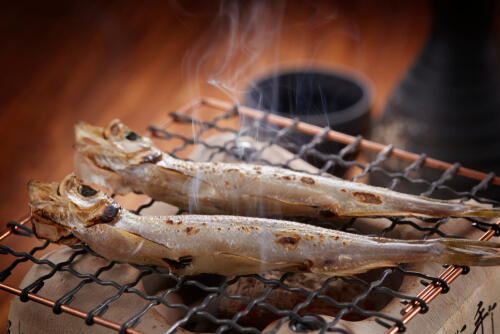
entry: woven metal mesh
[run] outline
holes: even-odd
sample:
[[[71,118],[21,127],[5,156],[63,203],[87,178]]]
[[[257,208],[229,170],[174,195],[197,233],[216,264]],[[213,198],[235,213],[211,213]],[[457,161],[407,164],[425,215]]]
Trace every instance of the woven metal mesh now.
[[[79,284],[67,291],[62,291],[53,308],[53,312],[61,313],[61,305],[71,305],[80,290],[87,284],[94,283],[113,287],[116,291],[114,295],[103,300],[95,300],[95,307],[89,311],[85,322],[90,326],[94,315],[105,317],[110,304],[126,294],[134,294],[148,302],[122,323],[120,332],[136,326],[144,315],[154,307],[160,305],[181,310],[184,314],[170,328],[168,332],[173,333],[179,327],[195,330],[200,329],[199,323],[204,323],[202,331],[224,332],[261,333],[264,327],[255,323],[251,318],[262,317],[275,323],[266,329],[266,333],[275,333],[285,324],[296,332],[319,329],[321,333],[325,331],[347,333],[339,324],[340,319],[360,320],[373,315],[378,325],[388,328],[397,325],[402,332],[405,328],[398,314],[385,314],[371,304],[370,300],[391,300],[398,297],[403,304],[418,301],[422,307],[422,313],[428,309],[424,301],[418,298],[398,292],[398,286],[390,282],[399,281],[407,275],[421,281],[422,285],[440,283],[445,294],[450,288],[442,279],[427,274],[410,270],[405,266],[373,271],[369,274],[347,277],[317,278],[314,288],[308,289],[290,279],[291,274],[273,275],[249,275],[233,277],[177,277],[153,267],[131,265],[139,271],[136,278],[125,284],[120,284],[115,281],[101,279],[100,275],[116,266],[116,261],[90,272],[79,272],[70,266],[79,256],[100,256],[84,245],[71,246],[74,252],[66,261],[55,263],[38,257],[49,247],[49,242],[40,241],[39,245],[27,252],[0,244],[0,255],[11,256],[15,260],[6,268],[0,268],[0,282],[4,282],[23,263],[43,264],[50,267],[51,271],[25,287],[20,297],[22,301],[28,301],[27,293],[36,293],[43,289],[44,283],[58,272],[65,271],[79,279]],[[473,184],[454,181],[458,178],[454,173],[460,164],[455,164],[448,170],[438,174],[423,167],[424,154],[415,163],[391,162],[391,146],[376,155],[361,152],[359,148],[360,137],[350,145],[344,146],[337,145],[324,149],[326,129],[306,143],[297,142],[296,122],[290,127],[279,129],[266,123],[265,118],[243,120],[244,127],[236,129],[230,121],[239,116],[236,107],[207,119],[174,112],[170,115],[176,124],[185,124],[189,131],[174,132],[153,126],[149,127],[150,134],[158,142],[169,143],[169,154],[184,159],[192,148],[200,145],[209,152],[209,161],[219,154],[226,154],[244,162],[266,164],[289,168],[292,161],[298,159],[310,161],[318,167],[318,174],[329,172],[342,176],[351,175],[353,180],[364,178],[389,188],[433,197],[438,196],[451,197],[496,205],[500,202],[484,199],[481,194],[490,189],[489,183],[494,175],[490,174],[483,181]],[[448,227],[453,218],[423,219],[392,217],[375,218],[382,222],[380,230],[366,232],[358,228],[357,218],[342,223],[340,229],[349,232],[383,236],[402,227],[413,230],[423,239],[434,236],[449,237],[462,237],[448,231]],[[150,295],[135,287],[140,281],[152,275],[173,282],[162,294]],[[286,147],[294,154],[290,160],[274,164],[262,157],[263,151],[275,144]],[[197,293],[199,300],[195,303],[174,303],[166,297],[184,290]],[[258,295],[233,294],[229,292],[242,281],[260,286]],[[271,301],[270,296],[279,292],[297,301],[292,307],[284,308]],[[9,225],[17,238],[34,238],[31,229],[12,221]],[[215,133],[233,133],[234,137],[220,145],[209,144],[204,138]],[[239,145],[241,138],[248,135],[259,138],[265,145],[257,149]],[[227,310],[223,315],[210,306],[222,300],[230,301],[234,308],[231,314]],[[469,219],[470,224],[481,231],[498,227],[491,223],[475,219]],[[327,293],[333,283],[351,291],[348,297]],[[332,224],[302,218],[304,222],[332,228]],[[152,200],[136,209],[137,214],[154,204]],[[323,318],[316,315],[318,307],[332,317]],[[358,170],[353,174],[348,170]]]

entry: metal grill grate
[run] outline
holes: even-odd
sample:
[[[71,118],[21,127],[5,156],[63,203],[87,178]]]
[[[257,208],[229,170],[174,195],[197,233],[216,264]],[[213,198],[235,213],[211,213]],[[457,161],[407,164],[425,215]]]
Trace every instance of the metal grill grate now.
[[[0,288],[18,295],[22,301],[33,300],[51,307],[54,313],[66,312],[84,319],[89,326],[95,323],[117,330],[121,333],[139,333],[134,328],[145,314],[158,305],[181,310],[184,315],[170,325],[169,334],[181,328],[195,330],[198,322],[206,323],[204,329],[220,333],[224,332],[261,333],[265,327],[252,324],[252,317],[265,315],[272,324],[266,327],[265,332],[276,333],[286,326],[297,332],[312,330],[347,333],[346,329],[339,325],[341,319],[359,320],[374,316],[376,324],[393,332],[405,330],[405,324],[418,313],[425,313],[428,309],[427,303],[440,293],[447,293],[450,288],[449,283],[459,275],[467,273],[469,268],[450,266],[439,276],[410,270],[404,266],[375,271],[368,275],[341,278],[333,277],[318,279],[314,288],[308,289],[290,280],[290,274],[276,275],[249,275],[226,278],[177,277],[153,267],[132,265],[138,272],[137,277],[126,284],[100,278],[102,274],[119,264],[111,262],[90,272],[79,272],[70,265],[81,256],[99,256],[84,245],[72,246],[73,252],[66,261],[55,263],[39,257],[51,246],[48,242],[38,241],[38,245],[27,252],[0,243],[0,255],[11,256],[15,260],[6,268],[0,268]],[[321,131],[298,122],[279,118],[245,108],[229,107],[224,103],[216,100],[200,100],[172,114],[163,126],[151,126],[148,130],[157,143],[173,156],[185,159],[195,146],[202,146],[210,161],[219,154],[225,154],[247,163],[259,163],[289,168],[294,160],[312,161],[318,168],[318,173],[333,172],[353,180],[370,179],[393,189],[431,196],[446,196],[496,205],[500,202],[485,199],[480,195],[500,182],[492,173],[488,175],[429,159],[424,155],[418,156],[356,138],[334,133],[325,128]],[[350,219],[339,228],[349,232],[385,236],[400,229],[406,230],[423,239],[435,236],[456,238],[464,236],[453,233],[452,218],[432,219],[421,219],[394,217],[374,218],[379,228],[368,232],[360,228],[359,219]],[[90,283],[113,287],[116,291],[112,296],[102,300],[95,300],[95,306],[86,313],[70,307],[79,291]],[[145,306],[129,315],[126,321],[106,320],[106,312],[112,303],[126,294],[134,294],[146,301]],[[63,270],[79,279],[79,284],[67,291],[61,291],[58,300],[48,300],[37,295],[44,287],[44,282]],[[50,268],[50,272],[21,289],[5,284],[19,266],[26,263],[42,264]],[[136,287],[140,281],[152,276],[175,282],[160,295],[150,295]],[[397,314],[388,314],[370,307],[369,298],[388,301],[396,298],[406,305],[403,318]],[[6,233],[0,236],[0,240],[10,238],[34,239],[26,219],[20,222],[10,222]],[[417,296],[407,295],[398,291],[392,282],[409,276],[421,282],[425,289]],[[294,154],[289,160],[282,163],[271,163],[261,155],[265,150],[276,144],[286,147]],[[195,306],[169,301],[167,297],[187,288],[196,289],[201,297]],[[497,224],[469,218],[470,225],[481,231],[489,231],[482,239],[488,239],[499,232]],[[298,298],[294,306],[286,309],[269,301],[269,296],[278,292]],[[243,281],[261,286],[258,295],[232,294],[228,292]],[[211,303],[224,298],[236,306],[232,314],[219,314],[210,308]],[[248,135],[255,136],[257,132],[264,145],[258,149],[238,148],[241,138]],[[353,291],[347,300],[343,297],[336,298],[327,292],[331,284],[340,284],[343,288]],[[216,133],[231,133],[234,137],[220,145],[211,144],[205,140]],[[322,144],[332,142],[332,138],[344,144],[337,152],[326,152],[317,148]],[[308,143],[294,143],[297,131],[315,134]],[[321,317],[310,311],[318,304],[330,313],[330,317]],[[136,214],[154,204],[152,200],[137,208]],[[243,114],[245,127],[238,127],[238,121]],[[465,183],[468,189],[456,189]],[[333,227],[316,221],[312,223]],[[23,241],[17,244],[30,244]]]

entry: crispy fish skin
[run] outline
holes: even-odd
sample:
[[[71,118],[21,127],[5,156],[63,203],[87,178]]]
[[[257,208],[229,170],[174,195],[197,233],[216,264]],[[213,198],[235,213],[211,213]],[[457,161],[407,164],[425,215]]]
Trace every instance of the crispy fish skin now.
[[[349,275],[380,267],[394,266],[399,263],[428,261],[464,265],[500,265],[500,243],[447,239],[405,241],[361,236],[292,222],[251,217],[186,215],[174,216],[138,216],[122,208],[108,196],[83,184],[73,175],[69,175],[60,184],[31,181],[28,186],[30,197],[31,219],[37,236],[56,242],[62,242],[79,240],[87,244],[94,250],[110,260],[167,267],[176,275],[190,275],[202,273],[215,273],[225,275],[248,274],[274,270],[323,274]]]
[[[500,210],[400,193],[386,189],[324,176],[317,176],[269,166],[207,162],[193,162],[176,159],[156,148],[149,138],[139,136],[118,120],[112,120],[105,129],[80,122],[75,127],[76,146],[75,163],[75,171],[82,180],[104,186],[119,194],[125,194],[131,191],[143,193],[154,199],[170,203],[192,213],[213,214],[229,214],[251,216],[304,216],[322,218],[365,216],[474,217],[500,217]]]

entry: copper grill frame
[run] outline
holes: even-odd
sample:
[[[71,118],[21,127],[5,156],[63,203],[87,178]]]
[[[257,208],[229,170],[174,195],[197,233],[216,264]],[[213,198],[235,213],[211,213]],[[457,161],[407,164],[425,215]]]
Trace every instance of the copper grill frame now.
[[[262,119],[265,115],[265,122],[280,127],[288,127],[293,125],[297,131],[314,136],[324,132],[323,128],[302,122],[298,122],[288,118],[271,114],[267,114],[259,110],[239,105],[235,109],[233,104],[213,98],[204,97],[194,100],[177,110],[177,114],[186,114],[191,110],[204,106],[216,109],[222,112],[233,108],[240,115],[254,119]],[[387,151],[394,157],[411,162],[423,159],[420,155],[365,139],[358,141],[359,148],[377,153]],[[480,181],[486,181],[500,187],[500,177],[459,166],[453,171],[458,175]],[[435,281],[424,288],[416,297],[427,304],[433,300],[443,291],[444,287],[439,281]],[[401,312],[402,316],[401,321],[405,325],[423,310],[423,306],[416,300],[402,308]],[[334,130],[330,130],[324,133],[327,139],[347,145],[356,142],[357,138]],[[452,265],[445,269],[439,276],[443,283],[450,284],[464,271],[463,267]],[[449,170],[455,165],[433,158],[425,157],[421,165],[443,171]],[[92,319],[94,323],[118,331],[122,328],[120,324],[94,315]],[[36,294],[28,293],[27,299],[49,307],[55,306],[55,301],[40,296]],[[61,311],[80,318],[85,319],[88,314],[82,311],[66,305],[61,305]],[[22,291],[18,288],[0,282],[0,289],[14,295],[20,296]],[[490,239],[498,232],[491,228],[478,239],[485,242]],[[18,227],[8,228],[0,234],[0,242],[10,236]],[[159,126],[163,128],[174,122],[174,117],[170,114]],[[19,225],[24,225],[30,221],[30,216],[25,216],[19,220]],[[144,332],[130,328],[126,328],[125,333],[140,334]],[[400,330],[396,325],[388,330],[386,334],[394,334]],[[500,227],[500,220],[495,224]]]

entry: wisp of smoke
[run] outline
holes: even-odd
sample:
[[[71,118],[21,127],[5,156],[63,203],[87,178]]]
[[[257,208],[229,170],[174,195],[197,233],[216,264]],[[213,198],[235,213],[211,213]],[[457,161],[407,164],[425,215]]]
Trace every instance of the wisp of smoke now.
[[[245,77],[252,66],[256,64],[264,51],[269,52],[278,51],[280,34],[286,1],[251,1],[247,2],[231,1],[222,1],[217,14],[214,18],[211,25],[206,31],[186,54],[183,60],[183,67],[189,77],[193,79],[194,83],[207,83],[219,89],[233,101],[237,101],[244,89]],[[193,97],[200,96],[200,86],[196,84],[192,88]]]

